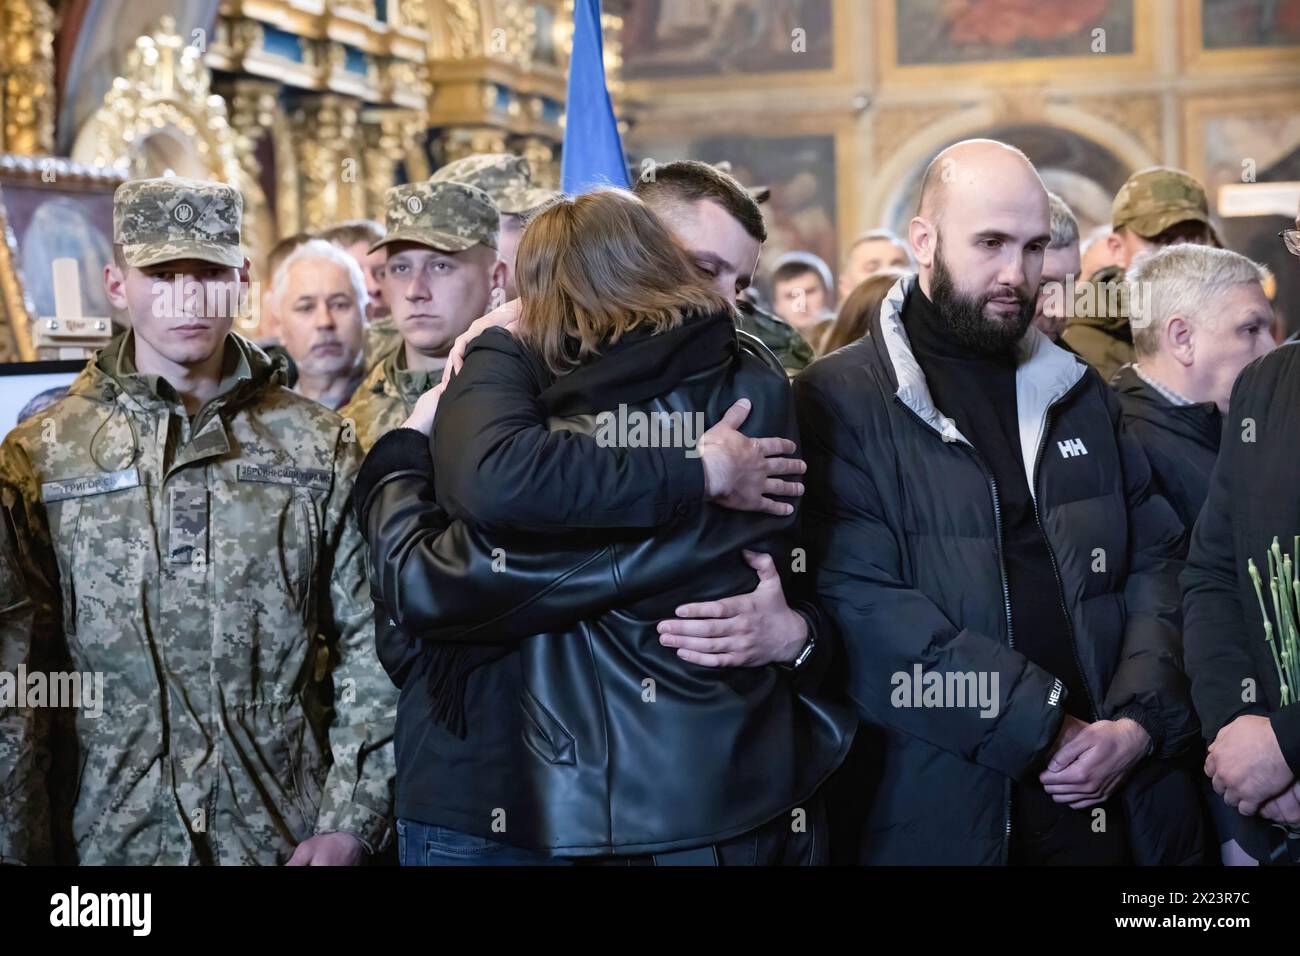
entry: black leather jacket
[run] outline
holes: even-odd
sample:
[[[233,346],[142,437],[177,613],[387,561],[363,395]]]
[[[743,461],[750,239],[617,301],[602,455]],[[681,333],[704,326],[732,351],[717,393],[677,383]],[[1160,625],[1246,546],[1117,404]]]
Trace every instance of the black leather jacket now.
[[[754,402],[745,433],[798,437],[786,379],[771,354],[722,315],[696,320],[704,333],[672,353],[690,367],[661,394],[645,394],[666,339],[633,335],[546,391],[550,378],[535,357],[506,332],[490,331],[476,340],[439,408],[432,461],[414,432],[398,429],[376,444],[357,484],[363,528],[370,543],[380,656],[402,690],[397,727],[398,815],[564,855],[656,852],[708,844],[756,827],[808,800],[846,754],[856,721],[847,705],[821,698],[813,690],[834,648],[816,607],[796,604],[800,566],[794,520],[725,510],[696,498],[680,501],[661,527],[595,532],[572,527],[564,537],[540,534],[538,500],[617,499],[638,483],[669,481],[662,462],[689,449],[655,449],[660,467],[630,467],[626,451],[572,438],[597,435],[602,411],[701,413],[710,426],[742,395]],[[766,550],[782,569],[788,598],[818,635],[818,649],[805,667],[710,668],[686,663],[659,643],[656,625],[683,603],[747,593],[758,583],[740,549]],[[466,689],[467,735],[461,740],[429,719],[429,689],[421,675],[434,642],[499,645],[503,655],[472,672]],[[550,445],[536,453],[539,467],[513,457],[515,443],[491,423],[508,420],[516,438],[527,428],[526,397],[539,395]],[[497,510],[488,523],[455,520],[439,503],[459,505],[468,488],[474,501],[519,500],[530,533],[508,530],[510,515]]]

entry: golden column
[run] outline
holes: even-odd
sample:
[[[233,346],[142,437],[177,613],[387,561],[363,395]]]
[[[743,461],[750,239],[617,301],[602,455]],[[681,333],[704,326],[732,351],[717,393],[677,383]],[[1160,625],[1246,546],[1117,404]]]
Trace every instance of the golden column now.
[[[378,109],[364,111],[361,118],[365,147],[365,216],[380,222],[384,221],[384,193],[397,182],[397,165],[404,160],[408,163],[407,176],[412,182],[428,177],[427,167],[411,170],[410,145],[416,143],[423,130],[423,116],[419,111],[411,110]]]
[[[48,155],[54,152],[54,55],[53,46],[57,17],[47,0],[0,0],[0,151],[28,155]]]
[[[302,97],[291,118],[298,161],[300,209],[300,229],[317,230],[342,220],[362,217],[366,214],[364,150],[359,121],[360,105],[357,100],[332,93]]]

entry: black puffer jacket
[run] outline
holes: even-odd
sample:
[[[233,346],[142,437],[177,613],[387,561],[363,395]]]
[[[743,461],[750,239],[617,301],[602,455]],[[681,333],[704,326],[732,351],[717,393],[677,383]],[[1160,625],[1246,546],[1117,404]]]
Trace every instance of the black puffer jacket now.
[[[862,862],[897,864],[986,864],[1007,862],[1012,780],[1024,780],[1054,742],[1062,717],[1060,682],[1016,651],[1001,565],[998,494],[976,452],[934,404],[904,331],[900,309],[916,278],[909,276],[891,290],[868,337],[816,362],[796,379],[795,390],[808,467],[804,533],[812,543],[818,597],[841,633],[848,664],[848,689],[859,710],[876,775],[862,841]],[[1086,684],[1093,719],[1130,715],[1150,731],[1157,751],[1122,786],[1134,857],[1140,863],[1201,862],[1202,832],[1192,778],[1169,760],[1195,741],[1197,730],[1181,665],[1176,552],[1182,532],[1170,507],[1151,491],[1149,467],[1135,442],[1121,430],[1116,397],[1094,372],[1031,327],[1022,345],[1016,388],[1024,463],[1056,569],[1079,670]],[[997,716],[985,717],[974,707],[894,707],[894,674],[912,675],[914,664],[929,672],[998,676]]]
[[[1175,405],[1160,394],[1139,375],[1132,365],[1124,365],[1111,382],[1118,394],[1126,426],[1142,446],[1150,463],[1157,490],[1171,505],[1189,534],[1205,501],[1210,477],[1218,452],[1223,425],[1220,413],[1213,403]]]
[[[658,642],[656,625],[682,603],[749,592],[757,582],[740,549],[767,550],[788,570],[795,520],[735,512],[697,501],[659,530],[626,531],[600,543],[575,526],[566,537],[544,537],[452,521],[435,499],[434,487],[466,490],[478,484],[475,500],[491,499],[500,480],[502,498],[570,492],[575,500],[591,494],[587,476],[551,458],[544,475],[493,440],[479,441],[480,421],[497,417],[492,407],[509,391],[552,403],[551,432],[594,435],[600,411],[701,413],[710,425],[742,395],[754,402],[745,433],[797,437],[789,385],[768,351],[735,331],[727,314],[698,320],[700,335],[684,330],[691,371],[662,393],[646,393],[663,351],[659,336],[631,336],[551,387],[541,363],[514,338],[495,329],[474,341],[438,412],[435,447],[456,453],[420,458],[416,433],[399,429],[376,444],[357,483],[364,529],[370,543],[372,587],[385,626],[378,636],[380,657],[402,690],[397,725],[398,815],[565,855],[657,852],[708,844],[759,826],[808,799],[842,760],[856,725],[848,706],[823,700],[810,689],[818,673],[776,667],[714,669],[688,664]],[[429,690],[423,676],[432,642],[498,644],[504,655],[472,672],[466,690],[467,736],[461,740],[429,719]],[[832,649],[826,637],[812,655],[825,661]],[[592,442],[591,455],[617,454]]]
[[[1252,558],[1261,571],[1268,602],[1266,552],[1276,535],[1283,552],[1293,552],[1295,536],[1300,534],[1300,378],[1300,345],[1285,345],[1246,367],[1238,378],[1231,397],[1228,422],[1206,503],[1194,530],[1182,583],[1185,601],[1187,666],[1195,702],[1207,741],[1214,739],[1220,729],[1242,714],[1269,714],[1281,749],[1293,771],[1300,774],[1300,702],[1282,706],[1277,670],[1265,639],[1259,603],[1246,568]]]

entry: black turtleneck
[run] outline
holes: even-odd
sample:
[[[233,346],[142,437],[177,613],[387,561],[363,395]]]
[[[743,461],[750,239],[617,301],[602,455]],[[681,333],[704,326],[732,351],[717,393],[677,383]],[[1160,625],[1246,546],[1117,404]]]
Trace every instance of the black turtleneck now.
[[[1012,353],[990,356],[975,354],[953,341],[942,318],[918,284],[905,302],[901,318],[937,409],[954,420],[958,429],[970,442],[995,481],[1001,509],[1003,561],[1007,575],[1015,649],[1062,681],[1068,691],[1066,711],[1085,721],[1092,720],[1087,696],[1075,657],[1059,584],[1045,538],[1037,520],[1022,457],[1016,399],[1016,359]]]

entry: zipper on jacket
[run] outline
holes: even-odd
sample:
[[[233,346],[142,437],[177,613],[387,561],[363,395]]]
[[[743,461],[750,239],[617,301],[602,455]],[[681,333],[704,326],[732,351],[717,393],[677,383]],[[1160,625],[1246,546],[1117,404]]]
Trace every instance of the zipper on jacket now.
[[[1008,581],[1003,554],[1002,516],[998,488],[994,477],[973,445],[963,441],[961,443],[967,450],[985,477],[990,489],[994,510],[997,552],[1007,630],[1007,646],[1015,649]],[[1003,863],[1008,863],[1012,822],[1012,781],[1007,777],[1004,788],[1004,820]],[[905,409],[930,433],[935,430],[895,394],[893,399]]]
[[[970,454],[984,473],[989,485],[993,499],[999,569],[1003,594],[1004,610],[1006,618],[1008,647],[1013,650],[1015,646],[1008,582],[1003,551],[1003,533],[1000,497],[995,479],[974,447],[967,445]],[[1008,777],[1005,781],[1003,863],[1009,862],[1012,815],[1013,783]]]

